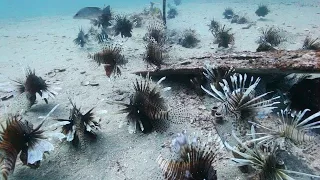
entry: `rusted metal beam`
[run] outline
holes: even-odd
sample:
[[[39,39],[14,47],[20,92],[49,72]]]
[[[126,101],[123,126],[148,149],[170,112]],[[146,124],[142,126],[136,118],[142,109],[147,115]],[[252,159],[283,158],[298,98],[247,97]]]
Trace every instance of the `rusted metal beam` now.
[[[151,76],[158,76],[180,74],[192,74],[197,75],[202,73],[205,64],[209,64],[218,67],[231,67],[235,68],[236,72],[245,73],[250,73],[267,74],[272,73],[277,74],[300,73],[320,73],[320,52],[303,50],[299,50],[297,51],[287,51],[265,52],[246,52],[234,53],[225,55],[219,54],[208,54],[200,56],[195,57],[191,57],[186,59],[182,62],[175,64],[167,65],[163,65],[159,70],[152,69],[134,72],[136,74],[146,75],[149,72]]]

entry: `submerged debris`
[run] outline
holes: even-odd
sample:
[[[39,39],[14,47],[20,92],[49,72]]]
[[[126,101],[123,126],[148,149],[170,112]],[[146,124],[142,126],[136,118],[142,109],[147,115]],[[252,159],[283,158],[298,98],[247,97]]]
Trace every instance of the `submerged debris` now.
[[[80,28],[77,38],[73,40],[75,41],[73,41],[76,45],[80,45],[80,47],[84,47],[89,41],[89,35],[84,33],[83,29],[81,28]]]
[[[133,23],[129,20],[128,20],[126,16],[116,16],[115,21],[116,19],[116,23],[114,27],[115,33],[116,36],[120,34],[122,38],[123,37],[131,37],[132,35]]]
[[[93,55],[88,54],[90,55],[87,57],[91,58],[98,63],[98,65],[104,64],[105,72],[106,70],[106,74],[109,78],[112,74],[118,75],[122,75],[121,74],[120,66],[124,65],[128,62],[125,58],[121,53],[121,49],[119,46],[115,45],[109,45],[105,47],[104,47],[102,51],[97,53]]]
[[[138,130],[144,133],[148,133],[154,130],[161,133],[165,131],[169,126],[169,122],[177,123],[181,123],[185,121],[189,116],[189,115],[182,106],[174,107],[174,109],[168,109],[164,99],[161,94],[166,91],[170,90],[170,87],[165,88],[161,88],[160,84],[165,78],[161,78],[155,85],[149,77],[149,75],[147,75],[146,79],[139,82],[137,79],[134,85],[134,91],[130,98],[130,102],[128,103],[110,102],[121,105],[126,107],[119,112],[122,113],[128,113],[127,118],[127,123],[125,123],[129,125],[129,133],[134,133]]]

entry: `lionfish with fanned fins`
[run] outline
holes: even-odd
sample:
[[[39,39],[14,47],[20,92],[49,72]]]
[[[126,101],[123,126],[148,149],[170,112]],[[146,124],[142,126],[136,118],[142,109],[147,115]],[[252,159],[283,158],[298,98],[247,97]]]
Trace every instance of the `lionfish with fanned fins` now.
[[[320,111],[306,118],[303,118],[306,112],[310,111],[308,108],[303,111],[299,111],[298,113],[291,113],[291,109],[282,110],[278,115],[279,116],[278,121],[276,128],[266,127],[256,123],[252,123],[257,126],[269,131],[266,133],[257,133],[257,135],[264,135],[261,137],[251,141],[256,141],[260,144],[269,144],[273,141],[283,139],[287,141],[291,142],[295,144],[300,144],[310,142],[314,140],[315,136],[311,135],[311,130],[320,128],[320,121],[313,122],[314,119],[320,116]]]
[[[246,74],[243,75],[239,74],[235,74],[230,77],[230,83],[225,79],[218,83],[223,91],[218,90],[213,84],[210,85],[213,92],[206,89],[202,86],[202,89],[207,93],[212,96],[216,99],[221,102],[220,109],[221,113],[230,113],[235,117],[234,126],[242,128],[248,126],[248,119],[252,118],[259,114],[267,114],[277,107],[273,106],[280,102],[275,101],[280,97],[278,96],[267,100],[263,99],[271,92],[264,93],[258,96],[255,89],[259,83],[261,79],[259,77],[254,80],[254,77],[248,78]],[[246,81],[249,80],[249,82]]]
[[[165,43],[166,39],[165,26],[161,20],[161,22],[156,20],[150,23],[147,28],[148,32],[146,34],[144,38],[146,40],[154,39],[154,40],[161,48]]]
[[[89,36],[88,32],[86,35],[83,29],[81,28],[80,28],[78,33],[77,38],[76,37],[73,41],[75,44],[81,46],[79,47],[84,47],[89,41]]]
[[[262,180],[295,180],[287,174],[293,174],[306,176],[320,178],[320,176],[313,175],[295,171],[287,170],[285,166],[285,162],[283,162],[277,155],[278,145],[279,144],[275,143],[270,151],[263,151],[261,145],[254,142],[252,146],[252,142],[243,142],[236,136],[234,132],[231,133],[239,145],[245,151],[239,151],[237,147],[232,147],[226,142],[224,143],[227,149],[231,150],[234,154],[238,154],[236,158],[230,158],[232,163],[237,166],[250,166],[256,171],[249,176],[255,178],[257,177]],[[256,139],[256,135],[255,131],[254,126],[251,126],[251,131],[252,139]]]
[[[48,104],[48,99],[49,97],[54,98],[57,94],[58,93],[53,90],[53,87],[50,87],[41,77],[36,75],[34,69],[33,72],[30,68],[26,68],[26,79],[24,80],[12,80],[17,83],[19,84],[17,85],[18,91],[18,95],[14,97],[14,98],[10,104],[6,113],[7,116],[16,115],[20,114],[19,113],[28,111],[36,102],[36,97],[38,93],[47,104]],[[56,86],[55,89],[59,89]]]
[[[53,98],[54,98],[57,93],[57,92],[54,91],[50,89],[49,90],[49,86],[42,77],[38,76],[35,74],[35,70],[32,71],[30,68],[27,68],[26,71],[26,79],[24,80],[17,80],[14,82],[18,83],[18,90],[20,94],[25,93],[27,93],[31,104],[32,105],[35,103],[36,99],[36,95],[37,93],[42,97],[44,101],[48,104],[48,98],[49,96]]]
[[[94,54],[92,55],[89,54],[88,57],[93,59],[94,61],[98,63],[98,65],[104,64],[105,71],[107,76],[110,77],[112,73],[113,74],[117,75],[121,75],[120,65],[121,66],[122,66],[126,64],[128,61],[121,53],[122,48],[117,45],[109,45],[105,47],[104,47],[102,51]]]
[[[154,40],[156,39],[150,38],[146,46],[146,51],[143,58],[144,61],[148,63],[147,64],[152,66],[154,65],[159,69],[162,67],[160,66],[166,64],[163,62],[166,55],[165,56],[163,48]]]
[[[207,65],[204,67],[204,71],[203,74],[206,78],[209,84],[213,84],[219,91],[222,91],[221,86],[218,84],[224,79],[229,79],[229,77],[233,75],[235,70],[234,68],[229,68],[217,67],[217,68]]]
[[[63,126],[62,127],[62,132],[66,137],[66,141],[71,142],[72,142],[74,146],[80,146],[80,148],[83,152],[86,149],[87,145],[87,137],[91,138],[92,139],[96,139],[96,134],[94,130],[99,129],[100,127],[100,123],[94,120],[93,108],[88,111],[84,114],[82,114],[80,108],[77,108],[75,104],[69,99],[72,106],[70,110],[70,114],[69,119],[55,119],[58,121],[62,122],[66,122],[68,123]]]
[[[203,143],[196,137],[193,137],[191,141],[186,135],[185,130],[182,134],[178,134],[176,138],[172,140],[171,147],[175,152],[179,154],[180,158],[176,160],[175,159],[171,160],[164,159],[161,155],[156,159],[163,173],[164,178],[167,180],[204,180],[202,179],[211,180],[217,180],[217,173],[215,169],[214,164],[216,161],[221,149],[223,146],[221,140],[218,136],[214,136],[211,141],[211,144]]]
[[[0,154],[1,174],[3,179],[8,179],[8,176],[13,173],[18,156],[20,153],[20,159],[24,165],[26,165],[32,168],[38,168],[45,154],[50,152],[50,151],[54,150],[54,146],[49,140],[53,138],[61,139],[65,137],[63,134],[51,131],[52,130],[52,126],[43,127],[44,121],[34,128],[33,124],[26,120],[22,120],[22,117],[18,115],[8,117],[6,122],[6,126],[1,125],[3,130],[0,133]],[[48,113],[47,117],[56,109],[58,105],[57,105]]]
[[[136,80],[134,84],[134,93],[130,97],[130,102],[128,103],[110,102],[124,106],[125,108],[118,113],[128,113],[127,118],[127,123],[129,126],[129,133],[135,133],[137,129],[144,133],[148,133],[154,130],[158,132],[164,132],[169,126],[169,122],[176,123],[182,123],[186,119],[190,117],[183,106],[174,107],[174,109],[168,109],[164,99],[160,93],[167,91],[171,89],[170,87],[162,88],[161,89],[160,84],[166,77],[161,78],[155,85],[147,73],[146,79],[140,81]]]

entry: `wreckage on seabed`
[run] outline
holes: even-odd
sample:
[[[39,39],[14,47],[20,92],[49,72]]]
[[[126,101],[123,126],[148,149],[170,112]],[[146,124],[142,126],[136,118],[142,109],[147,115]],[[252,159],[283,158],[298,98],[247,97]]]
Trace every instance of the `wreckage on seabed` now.
[[[268,74],[272,73],[277,74],[304,73],[320,73],[320,51],[296,50],[298,51],[283,51],[261,52],[243,52],[227,54],[223,55],[219,54],[205,54],[193,57],[187,58],[183,61],[175,64],[170,64],[163,66],[160,70],[156,69],[146,70],[134,72],[136,74],[146,75],[148,72],[150,76],[161,76],[166,75],[166,76],[178,74],[193,75],[201,75],[205,68],[206,64],[211,64],[217,67],[226,68],[234,68],[236,72],[241,73],[249,73]]]

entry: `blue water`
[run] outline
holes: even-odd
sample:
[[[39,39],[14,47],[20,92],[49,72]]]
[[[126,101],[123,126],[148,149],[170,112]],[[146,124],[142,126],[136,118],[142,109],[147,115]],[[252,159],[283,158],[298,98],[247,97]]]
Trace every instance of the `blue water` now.
[[[93,7],[102,7],[105,5],[111,5],[112,9],[113,8],[144,7],[151,1],[149,0],[91,0],[0,0],[0,19],[7,18],[18,18],[16,19],[35,17],[42,16],[46,16],[67,15],[74,14],[81,8],[90,6]]]

